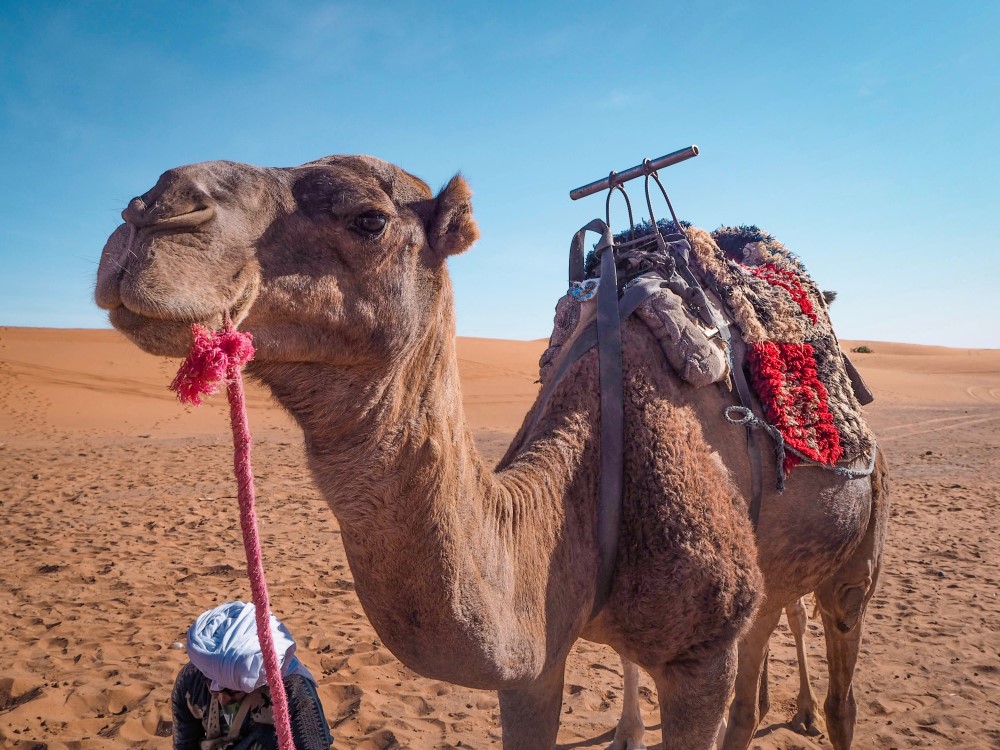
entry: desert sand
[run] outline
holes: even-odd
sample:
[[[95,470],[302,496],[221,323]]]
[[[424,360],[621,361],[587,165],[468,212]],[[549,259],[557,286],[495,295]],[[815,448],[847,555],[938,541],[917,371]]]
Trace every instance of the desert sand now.
[[[186,627],[199,612],[231,598],[249,599],[236,504],[225,398],[220,394],[198,410],[180,406],[167,389],[178,362],[146,356],[113,331],[0,328],[0,748],[169,748],[169,696],[174,676],[186,660],[182,645]],[[968,350],[869,342],[843,342],[845,347],[869,346],[874,352],[853,357],[878,399],[866,411],[893,466],[893,515],[885,571],[871,608],[855,688],[859,706],[855,748],[1000,748],[1000,534],[1000,350]],[[501,744],[495,695],[424,679],[405,668],[382,646],[358,604],[333,515],[313,488],[305,467],[300,433],[264,392],[251,386],[249,395],[260,522],[273,609],[299,640],[298,654],[316,677],[337,748],[483,748]],[[482,451],[492,460],[499,458],[536,393],[537,359],[545,343],[460,339],[459,350],[465,402]],[[602,748],[610,741],[621,703],[621,670],[616,656],[603,646],[579,642],[568,665],[559,748]],[[756,748],[830,748],[827,739],[800,736],[789,729],[797,686],[794,647],[784,622],[772,640],[770,663],[772,706],[752,746]],[[812,620],[808,646],[816,694],[825,697],[826,669],[819,621]],[[642,694],[649,746],[659,746],[658,718],[652,684],[645,678]]]

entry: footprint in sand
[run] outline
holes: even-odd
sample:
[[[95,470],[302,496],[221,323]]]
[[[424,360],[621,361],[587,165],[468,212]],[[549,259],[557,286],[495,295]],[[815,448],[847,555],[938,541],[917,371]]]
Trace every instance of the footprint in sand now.
[[[44,688],[40,685],[35,685],[29,688],[25,686],[23,679],[6,677],[0,679],[0,712],[6,712],[40,697]]]

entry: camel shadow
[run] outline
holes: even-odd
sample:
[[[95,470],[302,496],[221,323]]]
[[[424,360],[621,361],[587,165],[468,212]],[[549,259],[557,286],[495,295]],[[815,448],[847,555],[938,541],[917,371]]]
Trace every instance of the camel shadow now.
[[[582,739],[572,743],[557,744],[554,750],[574,750],[591,746],[605,747],[613,741],[615,732],[614,728],[588,739]],[[755,740],[764,738],[781,729],[786,729],[804,740],[812,740],[819,747],[819,741],[825,736],[821,734],[816,736],[802,735],[793,728],[790,722],[776,722],[765,726],[760,726],[753,736]],[[661,724],[645,726],[645,733],[655,733],[659,735]],[[662,741],[655,744],[647,745],[648,750],[665,750]]]
[[[591,746],[598,742],[602,746],[609,745],[614,738],[615,729],[613,728],[602,734],[589,739],[582,739],[575,742],[555,745],[555,750],[574,750],[578,748]]]
[[[775,722],[765,726],[759,726],[754,735],[754,739],[760,739],[771,735],[780,730],[784,729],[802,741],[815,743],[803,746],[803,750],[815,746],[817,747],[821,745],[821,741],[826,739],[825,733],[819,733],[815,735],[804,734],[796,729],[789,720],[784,722]]]

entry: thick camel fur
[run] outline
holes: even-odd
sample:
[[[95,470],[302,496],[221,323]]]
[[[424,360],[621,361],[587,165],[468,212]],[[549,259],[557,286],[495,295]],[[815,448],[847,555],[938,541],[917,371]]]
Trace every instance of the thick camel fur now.
[[[804,597],[800,597],[784,607],[785,616],[795,641],[799,679],[799,691],[796,702],[797,711],[790,721],[790,726],[803,735],[816,736],[826,732],[823,720],[817,711],[817,701],[810,682],[807,653],[805,647],[805,635],[807,631],[807,617]],[[645,729],[639,706],[639,677],[638,666],[621,656],[624,688],[622,715],[616,728],[615,737],[608,750],[646,750],[643,738]],[[766,658],[762,662],[758,699],[758,722],[766,716],[770,706],[768,684],[768,662]],[[833,291],[822,291],[823,302],[829,307],[835,300],[838,294]],[[723,745],[726,726],[723,722],[723,729],[718,739],[719,747]],[[812,617],[816,618],[818,611],[818,600],[815,604]],[[722,244],[724,237],[717,240]]]
[[[803,598],[799,598],[785,608],[785,615],[795,642],[799,677],[799,692],[797,698],[797,711],[790,723],[794,730],[814,737],[826,731],[816,710],[816,699],[810,683],[807,653],[805,647],[805,635],[807,631],[807,615]],[[645,728],[639,703],[639,667],[621,656],[623,675],[623,701],[621,718],[616,728],[614,740],[607,750],[646,750],[644,739]],[[769,709],[767,662],[765,660],[761,677],[759,700],[759,720],[763,719]],[[717,742],[719,747],[723,747],[726,725],[724,721]]]
[[[445,259],[468,248],[478,235],[466,181],[457,176],[435,197],[423,182],[391,164],[368,157],[330,157],[293,168],[263,168],[229,162],[209,162],[168,170],[150,191],[130,202],[102,254],[95,297],[118,329],[149,353],[180,357],[187,353],[192,322],[220,328],[227,314],[254,337],[257,354],[247,371],[267,386],[301,426],[314,479],[337,517],[360,602],[386,646],[410,668],[431,677],[499,692],[505,748],[551,748],[557,736],[566,655],[579,636],[608,644],[652,674],[658,689],[666,747],[711,748],[732,689],[737,662],[752,664],[745,637],[761,602],[767,610],[826,583],[839,561],[852,572],[819,596],[823,612],[845,626],[843,659],[853,672],[851,640],[878,570],[858,563],[873,507],[869,481],[845,483],[820,473],[796,472],[783,499],[765,498],[761,543],[777,557],[785,575],[772,574],[764,597],[752,530],[746,516],[747,463],[744,434],[721,424],[722,395],[715,389],[692,390],[661,364],[662,356],[645,326],[630,319],[623,327],[626,433],[626,477],[616,574],[608,605],[592,620],[598,560],[595,526],[599,455],[598,368],[593,351],[576,362],[542,409],[535,406],[507,456],[494,471],[479,457],[463,414],[455,350],[453,298]],[[845,693],[836,708],[850,719],[853,703]],[[870,538],[867,559],[873,559],[881,541]]]

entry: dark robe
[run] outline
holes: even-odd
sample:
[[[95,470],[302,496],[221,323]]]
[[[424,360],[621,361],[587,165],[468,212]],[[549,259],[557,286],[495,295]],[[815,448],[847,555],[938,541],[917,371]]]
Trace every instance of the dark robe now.
[[[174,750],[200,750],[205,739],[212,699],[209,688],[210,680],[189,662],[179,673],[172,692],[173,742]],[[314,684],[300,674],[290,674],[283,679],[288,700],[292,733],[296,750],[329,750],[332,739]],[[246,713],[236,739],[228,743],[221,741],[218,747],[233,750],[278,750],[277,738],[271,715],[271,701],[266,687],[259,689],[260,696],[255,698],[260,705]],[[232,709],[224,713],[221,724],[224,737],[229,729],[225,714],[233,714]]]

